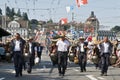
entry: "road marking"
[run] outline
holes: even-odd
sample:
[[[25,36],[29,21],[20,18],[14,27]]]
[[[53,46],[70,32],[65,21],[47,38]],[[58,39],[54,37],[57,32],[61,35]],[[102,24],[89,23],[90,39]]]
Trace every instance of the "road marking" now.
[[[0,80],[4,80],[6,78],[0,78]]]
[[[97,78],[93,77],[93,75],[87,75],[85,76],[91,80],[99,80]]]
[[[99,79],[104,80],[106,78],[100,77],[96,77]]]

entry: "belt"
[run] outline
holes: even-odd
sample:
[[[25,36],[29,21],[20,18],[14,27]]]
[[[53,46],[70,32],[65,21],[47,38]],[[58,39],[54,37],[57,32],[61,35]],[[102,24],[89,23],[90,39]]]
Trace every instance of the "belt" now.
[[[13,51],[16,52],[22,52],[20,51]]]

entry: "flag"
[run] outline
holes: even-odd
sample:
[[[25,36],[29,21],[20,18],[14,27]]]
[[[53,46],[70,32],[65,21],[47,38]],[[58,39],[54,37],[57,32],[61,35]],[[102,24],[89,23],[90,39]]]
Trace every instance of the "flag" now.
[[[80,0],[76,0],[76,3],[79,8],[80,6]]]
[[[88,4],[88,1],[86,0],[76,0],[77,6],[80,7],[82,5]]]
[[[66,9],[67,13],[68,13],[75,8],[72,6],[67,6]]]
[[[81,0],[81,4],[86,5],[84,4],[88,4],[88,1],[86,0]]]
[[[67,18],[63,18],[60,20],[61,24],[67,24],[68,20]]]

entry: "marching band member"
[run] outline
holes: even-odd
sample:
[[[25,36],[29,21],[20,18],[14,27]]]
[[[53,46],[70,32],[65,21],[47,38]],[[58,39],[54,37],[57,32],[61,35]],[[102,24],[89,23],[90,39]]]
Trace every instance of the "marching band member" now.
[[[36,55],[38,55],[34,52],[36,52],[35,49],[36,46],[34,42],[33,43],[33,38],[30,38],[28,41],[27,45],[26,43],[26,51],[28,52],[29,56],[28,63],[28,67],[27,72],[30,73],[31,73],[32,69],[32,68],[34,65],[35,54]]]
[[[16,73],[15,77],[23,76],[22,75],[22,68],[24,61],[23,60],[23,56],[24,50],[25,40],[22,39],[19,33],[16,33],[15,37],[16,38],[12,40],[11,43],[11,51],[14,59],[15,73]]]
[[[87,52],[87,43],[84,42],[84,38],[82,37],[80,37],[80,41],[78,42],[77,51],[79,61],[79,65],[81,69],[81,72],[86,71],[86,67],[87,55],[86,50]]]
[[[101,76],[104,76],[102,75],[107,76],[107,73],[109,64],[110,60],[109,62],[110,56],[112,53],[113,48],[112,50],[113,46],[112,44],[108,39],[108,37],[104,37],[104,38],[103,42],[99,44],[100,48],[101,56]]]
[[[67,68],[67,58],[69,45],[70,45],[68,40],[65,39],[65,36],[62,36],[60,40],[57,41],[56,46],[57,44],[57,48],[58,54],[57,52],[58,62],[58,66],[59,76],[64,76],[66,68]]]

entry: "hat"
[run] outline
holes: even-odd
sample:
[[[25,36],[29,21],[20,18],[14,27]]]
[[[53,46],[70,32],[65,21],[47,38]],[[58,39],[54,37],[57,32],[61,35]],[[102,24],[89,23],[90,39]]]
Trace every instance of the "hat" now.
[[[84,40],[84,37],[81,37],[78,39],[83,40]]]
[[[33,40],[35,38],[31,37],[27,40]]]

